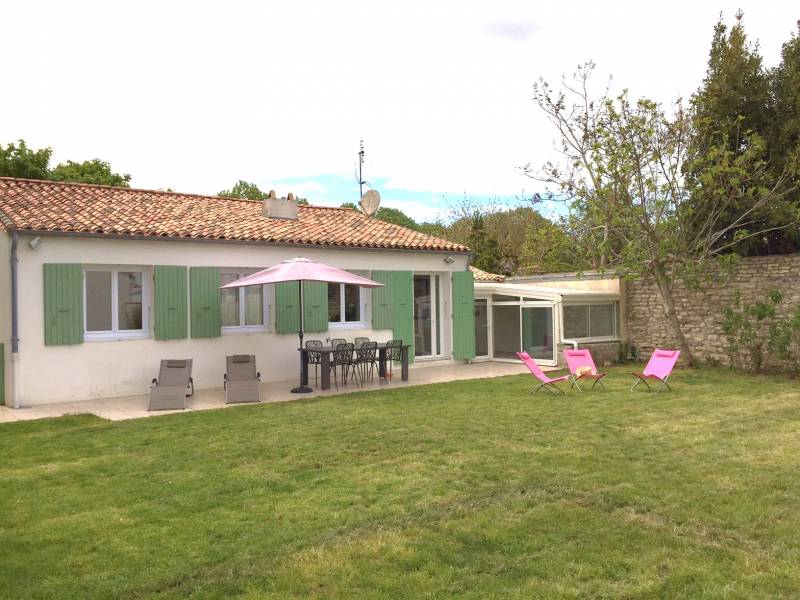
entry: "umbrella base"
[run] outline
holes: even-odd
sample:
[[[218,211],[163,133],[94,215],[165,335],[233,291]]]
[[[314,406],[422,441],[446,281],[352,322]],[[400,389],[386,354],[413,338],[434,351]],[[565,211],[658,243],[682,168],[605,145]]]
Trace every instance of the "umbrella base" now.
[[[300,386],[294,388],[289,391],[292,393],[310,393],[313,391],[311,387],[305,386]]]

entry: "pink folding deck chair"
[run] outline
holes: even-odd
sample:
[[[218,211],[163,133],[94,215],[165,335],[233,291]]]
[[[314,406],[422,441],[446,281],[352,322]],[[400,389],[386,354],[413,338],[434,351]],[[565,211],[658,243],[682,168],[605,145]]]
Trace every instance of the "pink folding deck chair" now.
[[[602,379],[608,374],[600,373],[596,367],[590,352],[588,349],[565,349],[564,354],[565,360],[570,372],[571,384],[571,388],[575,387],[582,392],[583,390],[580,386],[580,381],[592,381],[591,390],[599,383],[603,387]]]
[[[672,391],[667,381],[680,355],[680,350],[671,350],[655,349],[643,371],[639,373],[632,372],[631,375],[638,379],[631,388],[632,392],[640,383],[644,382],[648,389],[653,390],[647,380],[654,380],[655,391],[665,390]]]
[[[569,379],[571,375],[566,375],[555,378],[551,378],[546,375],[532,358],[525,352],[520,353],[518,351],[516,354],[527,367],[534,377],[539,381],[539,385],[532,389],[530,393],[534,394],[543,388],[554,395],[563,395],[566,393],[555,384]]]

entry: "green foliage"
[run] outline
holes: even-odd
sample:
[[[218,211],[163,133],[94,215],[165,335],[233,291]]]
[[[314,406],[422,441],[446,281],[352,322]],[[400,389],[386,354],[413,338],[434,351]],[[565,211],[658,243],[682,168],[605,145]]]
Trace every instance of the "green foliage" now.
[[[254,183],[247,182],[243,180],[238,180],[230,189],[220,191],[217,195],[221,197],[238,198],[252,200],[264,200],[268,194],[260,190],[258,186]]]
[[[785,45],[781,64],[774,70],[764,69],[758,46],[748,42],[740,11],[734,26],[729,30],[721,20],[715,26],[706,76],[700,88],[692,97],[693,121],[692,145],[694,154],[707,158],[687,167],[687,175],[698,180],[692,189],[691,203],[696,213],[695,226],[700,229],[712,217],[730,226],[720,240],[738,253],[745,255],[785,253],[800,250],[800,231],[796,226],[799,195],[797,190],[798,112],[800,89],[798,74],[799,49],[796,36]],[[760,166],[741,181],[741,193],[726,206],[726,210],[717,214],[713,189],[715,172],[707,169],[709,161],[714,162],[721,158],[732,163],[745,154],[751,164],[758,160]],[[777,191],[769,205],[760,204],[757,199],[767,188]],[[762,232],[757,235],[750,234],[757,230]]]
[[[468,245],[472,252],[472,265],[482,270],[492,273],[499,273],[502,269],[502,257],[498,241],[496,237],[486,231],[483,215],[476,212],[473,216],[471,229],[468,241]]]
[[[727,340],[726,349],[730,366],[757,373],[762,371],[769,358],[769,351],[774,348],[780,325],[776,308],[783,302],[782,294],[776,289],[766,294],[763,299],[753,303],[743,303],[739,291],[735,293],[732,305],[724,310],[722,330]]]
[[[345,202],[347,203],[342,203],[339,208],[346,208],[354,210],[360,210],[358,206],[354,203],[350,202]]]
[[[69,160],[50,169],[49,164],[53,149],[47,148],[36,150],[29,149],[24,140],[19,140],[17,145],[10,143],[4,148],[0,145],[0,176],[99,184],[123,187],[129,187],[130,175],[114,173],[109,163],[98,159],[89,160],[79,163]]]
[[[113,172],[109,163],[98,159],[93,159],[79,163],[69,160],[56,166],[51,170],[49,179],[60,181],[66,181],[97,184],[121,187],[128,187],[132,175],[126,174],[121,174]]]
[[[380,206],[375,214],[375,218],[376,218],[385,222],[391,223],[415,230],[418,230],[419,226],[414,219],[413,219],[400,210],[395,208]]]
[[[217,196],[222,197],[235,198],[258,201],[267,198],[268,193],[262,191],[255,183],[247,182],[243,180],[239,180],[233,185],[231,189],[220,191]],[[298,197],[294,197],[298,205],[309,205],[307,198]]]
[[[785,191],[763,183],[770,178],[763,139],[756,134],[744,135],[744,142],[731,147],[725,134],[718,141],[714,136],[698,137],[696,111],[677,102],[670,112],[649,99],[631,100],[625,91],[612,99],[606,95],[596,99],[589,96],[590,77],[595,65],[589,63],[580,67],[574,81],[565,83],[566,92],[553,93],[544,81],[536,89],[536,102],[558,131],[562,160],[545,164],[541,172],[528,174],[549,185],[548,198],[565,201],[578,230],[590,232],[587,238],[600,254],[600,267],[610,264],[630,277],[652,277],[658,289],[666,320],[686,360],[691,364],[693,357],[675,310],[673,290],[676,279],[697,283],[708,277],[710,264],[747,241],[759,239],[773,231],[773,225],[757,218],[780,205]],[[780,217],[787,226],[797,222],[797,213]]]
[[[567,220],[563,219],[557,223],[549,221],[545,219],[537,224],[529,226],[525,235],[521,255],[521,270],[524,274],[528,274],[579,271],[585,268],[589,263],[586,256],[582,254],[583,247],[575,237],[568,234]]]
[[[792,314],[787,317],[774,323],[770,332],[770,349],[778,355],[789,367],[795,375],[800,375],[800,305],[796,305]]]
[[[10,143],[4,148],[0,145],[0,176],[36,179],[49,179],[49,161],[53,152],[49,147],[37,150],[29,149],[24,140],[20,139],[17,144]]]

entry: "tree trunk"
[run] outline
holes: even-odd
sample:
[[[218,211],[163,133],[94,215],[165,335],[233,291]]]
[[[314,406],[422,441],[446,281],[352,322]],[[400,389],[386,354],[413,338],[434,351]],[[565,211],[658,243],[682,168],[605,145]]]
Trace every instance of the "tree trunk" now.
[[[658,290],[661,297],[663,309],[673,335],[681,352],[681,356],[688,367],[694,365],[694,358],[682,329],[675,310],[673,288],[665,272],[660,268],[656,268],[654,275]]]

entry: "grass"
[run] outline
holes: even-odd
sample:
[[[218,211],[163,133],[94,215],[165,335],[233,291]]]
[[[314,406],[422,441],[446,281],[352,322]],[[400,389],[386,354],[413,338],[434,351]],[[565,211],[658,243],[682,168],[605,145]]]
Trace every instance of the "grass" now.
[[[800,596],[800,384],[789,379],[739,375],[715,369],[676,372],[673,394],[628,393],[624,370],[613,370],[607,391],[559,398],[528,395],[531,378],[520,376],[351,394],[346,396],[116,422],[84,416],[0,425],[0,597],[5,598],[463,598],[606,597],[767,598]]]

